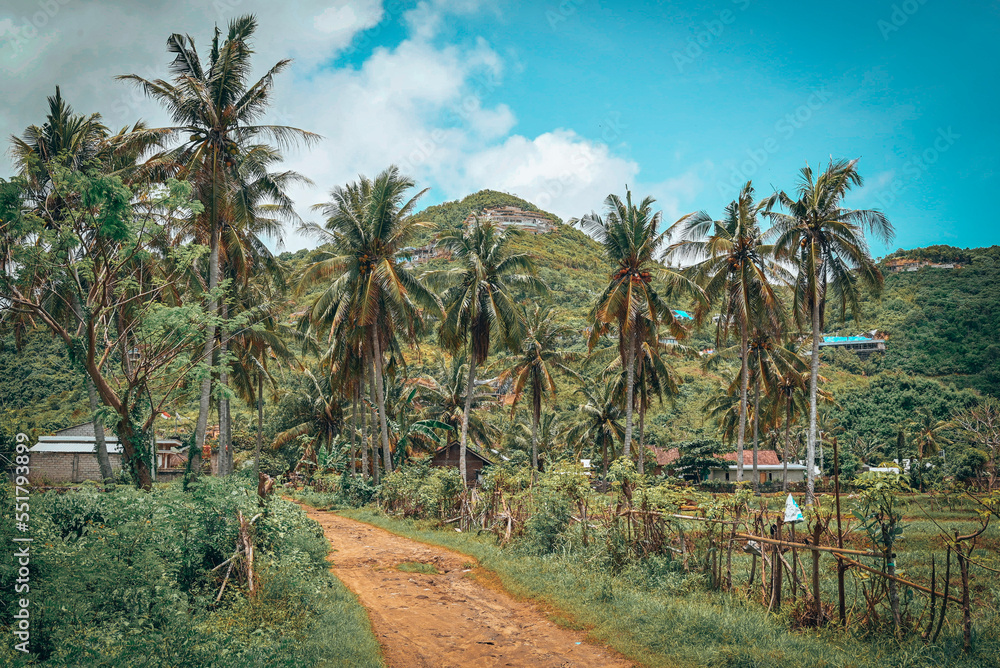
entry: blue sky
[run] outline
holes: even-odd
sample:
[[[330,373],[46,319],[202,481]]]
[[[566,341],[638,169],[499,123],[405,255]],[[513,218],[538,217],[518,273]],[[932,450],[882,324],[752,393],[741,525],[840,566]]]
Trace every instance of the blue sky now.
[[[53,1],[54,12],[41,2],[18,0],[0,18],[0,59],[21,94],[0,116],[5,136],[41,119],[45,97],[58,83],[79,111],[101,111],[112,126],[142,117],[162,123],[161,112],[111,79],[120,72],[163,75],[168,60],[163,44],[169,31],[189,32],[204,46],[212,24],[249,11],[261,18],[257,50],[261,68],[282,57],[295,56],[295,66],[281,81],[272,120],[315,130],[327,138],[316,149],[291,152],[288,163],[318,184],[295,193],[303,215],[331,186],[396,162],[429,188],[427,205],[486,187],[514,192],[566,218],[600,208],[604,195],[625,190],[656,196],[668,221],[697,208],[716,215],[749,177],[761,194],[794,187],[799,168],[835,158],[857,158],[867,184],[849,197],[849,206],[883,208],[898,230],[890,249],[942,243],[968,247],[1000,243],[988,198],[997,189],[1000,146],[996,118],[1000,62],[994,40],[1000,30],[1000,3],[922,1],[814,3],[735,0],[669,3],[567,1],[527,3],[456,0],[269,3],[246,1],[148,3]],[[290,232],[287,248],[311,245]]]

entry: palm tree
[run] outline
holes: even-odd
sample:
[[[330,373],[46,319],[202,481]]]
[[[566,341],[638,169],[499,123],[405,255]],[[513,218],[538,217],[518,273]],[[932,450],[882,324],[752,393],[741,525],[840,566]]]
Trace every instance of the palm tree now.
[[[614,270],[607,285],[596,301],[590,315],[591,323],[590,350],[612,326],[617,328],[620,358],[626,373],[626,415],[623,456],[630,458],[633,427],[633,413],[637,350],[641,336],[642,321],[646,319],[652,332],[658,332],[660,325],[666,326],[675,337],[682,338],[685,332],[653,283],[654,275],[672,289],[688,283],[685,278],[661,265],[657,260],[666,239],[666,232],[658,232],[663,213],[653,211],[654,198],[646,197],[638,206],[633,203],[630,190],[623,201],[613,193],[605,199],[606,217],[592,213],[570,223],[576,223],[602,245],[605,258]]]
[[[585,402],[579,406],[576,420],[569,428],[566,435],[567,444],[574,448],[574,454],[578,460],[586,445],[591,444],[600,451],[602,462],[602,481],[606,483],[609,460],[609,456],[614,457],[616,449],[615,444],[618,439],[624,441],[626,427],[622,425],[623,413],[621,403],[616,395],[615,381],[584,385],[576,391],[585,398]]]
[[[489,221],[481,224],[477,217],[468,230],[457,229],[443,230],[437,244],[451,251],[460,266],[454,270],[429,274],[428,280],[443,283],[451,279],[453,283],[443,294],[444,316],[439,328],[439,338],[446,348],[455,351],[467,348],[469,368],[460,442],[460,471],[464,482],[466,478],[466,456],[468,421],[474,390],[476,369],[488,359],[491,343],[495,343],[509,350],[518,350],[524,337],[525,325],[521,320],[514,289],[544,293],[546,288],[534,275],[534,263],[526,253],[512,253],[510,245],[520,235],[516,228],[500,230]]]
[[[330,250],[325,252],[304,271],[300,283],[300,290],[322,280],[330,281],[313,303],[308,314],[310,328],[328,331],[331,339],[355,339],[365,361],[362,368],[370,369],[373,400],[379,418],[383,460],[387,472],[393,470],[384,395],[385,355],[398,346],[398,335],[414,341],[421,319],[420,306],[436,311],[440,310],[440,303],[405,266],[400,255],[413,237],[424,225],[411,216],[417,202],[427,189],[406,200],[406,193],[416,184],[391,165],[373,180],[362,175],[357,182],[333,189],[330,202],[316,206],[326,217],[325,228],[312,224],[301,226],[301,230],[330,245]]]
[[[264,387],[266,383],[271,391],[272,400],[277,398],[278,384],[271,371],[272,365],[285,364],[291,366],[295,364],[295,356],[284,342],[299,338],[296,332],[278,322],[278,309],[267,298],[269,291],[261,288],[260,281],[256,281],[237,293],[236,310],[247,319],[247,325],[234,332],[230,341],[233,354],[238,363],[234,365],[232,382],[236,395],[249,406],[255,406],[257,411],[257,430],[254,457],[254,477],[259,479],[259,465],[263,439]],[[282,275],[265,272],[265,286],[277,277]]]
[[[736,328],[739,339],[740,381],[739,424],[736,435],[737,447],[737,480],[743,480],[743,455],[748,411],[749,361],[749,339],[754,328],[776,335],[780,333],[783,316],[781,304],[773,285],[774,279],[782,277],[783,273],[779,265],[770,259],[772,249],[763,243],[763,234],[756,219],[773,205],[774,197],[755,202],[752,184],[747,181],[737,198],[727,206],[725,219],[715,221],[703,212],[687,215],[669,229],[679,239],[667,249],[666,257],[699,260],[687,272],[703,289],[708,301],[696,309],[696,319],[700,322],[707,316],[710,304],[719,310],[716,332],[716,347],[720,348]]]
[[[570,336],[570,328],[557,323],[557,312],[553,307],[521,306],[521,316],[525,324],[525,334],[518,357],[514,361],[512,366],[501,374],[498,381],[502,389],[509,381],[512,400],[512,413],[526,391],[530,392],[532,409],[531,428],[531,459],[533,470],[539,470],[538,449],[538,432],[541,416],[542,399],[546,395],[555,395],[557,390],[553,374],[554,370],[576,377],[576,373],[565,365],[576,357],[573,352],[558,348],[560,341]]]
[[[305,368],[302,375],[307,379],[286,401],[290,404],[292,417],[298,423],[275,435],[271,448],[276,450],[289,443],[299,440],[305,440],[304,452],[298,464],[315,462],[317,452],[325,445],[331,448],[344,426],[343,411],[339,401],[332,396],[330,377],[325,374],[316,374]]]
[[[219,242],[219,272],[227,281],[227,288],[220,303],[221,327],[218,350],[219,357],[222,362],[219,373],[220,385],[229,386],[230,372],[227,360],[232,337],[247,331],[252,327],[242,327],[234,334],[227,325],[234,316],[242,320],[250,317],[263,319],[257,325],[268,319],[273,324],[273,315],[265,308],[253,308],[257,304],[267,304],[285,288],[286,271],[261,238],[266,236],[281,244],[282,221],[301,223],[285,190],[294,183],[311,182],[295,172],[270,173],[265,168],[277,157],[263,155],[254,165],[265,170],[260,174],[244,173],[246,162],[239,165],[236,172],[242,177],[234,186],[239,190],[232,199],[240,212],[235,218],[241,223],[237,225],[230,219],[223,219]],[[223,396],[218,399],[220,422],[220,473],[227,475],[233,471],[233,455],[229,396]]]
[[[955,426],[954,421],[936,420],[931,412],[925,407],[919,408],[915,417],[907,422],[906,427],[912,435],[912,439],[916,452],[919,465],[919,478],[920,492],[924,491],[924,470],[923,459],[929,453],[938,453],[944,445],[950,444],[951,440],[947,437],[946,432]]]
[[[657,337],[650,325],[650,321],[644,318],[640,321],[638,334],[639,340],[636,363],[633,399],[639,414],[638,425],[638,473],[644,473],[645,453],[645,417],[654,397],[662,404],[665,396],[672,401],[679,391],[680,380],[665,359],[665,352],[679,345],[672,342],[668,344]],[[609,377],[617,372],[616,392],[623,404],[627,399],[627,373],[623,370],[620,357],[615,357],[602,374]]]
[[[774,251],[777,257],[794,262],[796,269],[795,292],[793,312],[801,329],[810,320],[812,336],[809,427],[807,445],[808,480],[806,502],[811,503],[814,497],[815,474],[814,468],[817,433],[819,346],[825,318],[828,288],[832,289],[834,299],[841,307],[842,318],[849,307],[856,317],[859,310],[862,286],[878,294],[884,280],[870,253],[864,234],[865,230],[887,244],[894,235],[893,227],[885,215],[876,210],[855,210],[842,207],[843,199],[851,188],[863,183],[855,161],[831,160],[826,169],[817,178],[808,165],[802,169],[795,199],[784,192],[778,193],[778,201],[789,213],[770,211]]]
[[[753,486],[755,494],[760,495],[758,468],[758,458],[761,409],[761,390],[764,389],[770,395],[776,394],[785,382],[794,382],[796,374],[800,380],[805,366],[797,355],[794,346],[785,347],[778,345],[774,337],[765,331],[756,330],[750,339],[747,351],[754,387],[753,428]],[[785,479],[787,479],[787,458],[784,470]],[[786,457],[787,455],[787,432],[786,434]]]
[[[246,209],[241,204],[239,194],[248,175],[259,179],[270,197],[280,200],[285,197],[283,187],[277,182],[268,182],[266,166],[280,157],[280,152],[265,142],[271,141],[282,147],[299,142],[310,143],[319,139],[317,135],[288,126],[256,124],[266,111],[273,93],[274,77],[288,67],[290,59],[279,60],[258,82],[250,83],[252,40],[258,22],[248,14],[230,22],[226,39],[220,43],[221,32],[216,27],[208,61],[203,63],[190,35],[172,34],[167,41],[167,51],[176,55],[170,66],[174,81],[149,80],[134,74],[117,77],[139,87],[150,97],[160,102],[172,117],[174,125],[146,132],[160,137],[183,138],[179,145],[154,157],[152,161],[195,184],[195,196],[205,208],[194,220],[195,239],[209,246],[208,321],[202,360],[210,365],[217,348],[216,328],[219,323],[220,237],[226,225],[241,227]],[[195,447],[200,450],[204,443],[213,380],[209,372],[202,381]]]
[[[469,404],[470,410],[463,410],[467,402],[466,371],[468,356],[464,353],[458,353],[448,362],[442,360],[438,376],[431,378],[425,378],[420,382],[416,400],[420,406],[423,419],[432,420],[446,424],[451,428],[446,434],[446,445],[452,445],[457,434],[465,428],[470,439],[481,447],[487,448],[497,436],[497,431],[473,410],[494,399],[492,389],[486,384],[477,385],[474,390],[472,400]]]
[[[804,412],[806,383],[804,364],[785,367],[774,379],[769,392],[771,399],[769,403],[771,418],[774,424],[780,424],[780,415],[784,412],[784,444],[782,460],[783,466],[782,491],[787,492],[788,471],[787,467],[790,456],[790,437],[791,427],[797,415]],[[787,342],[784,347],[787,353],[797,356],[797,345],[792,342]]]

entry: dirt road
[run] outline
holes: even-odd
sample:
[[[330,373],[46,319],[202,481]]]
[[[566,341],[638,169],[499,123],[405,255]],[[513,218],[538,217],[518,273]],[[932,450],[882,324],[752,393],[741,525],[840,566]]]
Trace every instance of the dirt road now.
[[[472,578],[473,558],[409,540],[375,527],[330,513],[304,507],[310,517],[319,522],[335,551],[331,556],[333,572],[356,594],[368,611],[388,665],[394,668],[442,667],[447,666],[626,667],[635,665],[612,651],[586,643],[583,633],[560,628],[546,618],[535,606],[514,600],[511,596],[482,586]],[[413,564],[433,565],[437,574],[399,571],[400,564],[404,568],[431,569]]]

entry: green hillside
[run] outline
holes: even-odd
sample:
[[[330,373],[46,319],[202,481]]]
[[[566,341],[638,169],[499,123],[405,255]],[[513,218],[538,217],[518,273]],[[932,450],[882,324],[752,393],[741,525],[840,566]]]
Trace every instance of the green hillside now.
[[[882,298],[867,298],[861,319],[839,324],[831,311],[827,332],[853,333],[878,329],[888,334],[888,352],[863,361],[850,352],[824,353],[824,376],[838,403],[829,411],[847,439],[874,438],[887,453],[896,428],[922,406],[942,420],[953,408],[973,402],[976,392],[1000,394],[1000,345],[995,334],[1000,317],[1000,248],[964,249],[936,247],[895,252],[883,261],[902,258],[963,263],[960,269],[923,268],[915,272],[887,273]],[[77,422],[88,414],[86,393],[58,343],[45,334],[28,335],[25,347],[19,354],[8,337],[0,351],[0,401],[10,423],[45,431]],[[583,375],[594,376],[603,363],[586,360],[583,334],[590,305],[607,280],[609,269],[602,258],[600,246],[584,233],[543,211],[556,225],[554,232],[539,235],[523,234],[516,242],[517,249],[532,255],[562,320],[575,334],[564,344],[581,355],[573,365]],[[664,445],[694,437],[714,436],[715,428],[702,407],[722,386],[727,369],[705,371],[697,358],[677,357],[673,361],[682,385],[673,402],[654,403],[646,419],[646,443]],[[459,224],[469,213],[489,206],[512,205],[537,212],[539,208],[513,195],[486,190],[459,200],[429,207],[415,215],[430,223],[425,239],[430,240],[434,226]],[[420,343],[420,350],[406,352],[410,376],[435,375],[443,357],[432,328]],[[554,407],[558,424],[567,425],[581,399],[574,380],[563,379]],[[268,411],[268,436],[287,428],[287,399]],[[280,256],[294,276],[316,251],[301,251]],[[237,407],[237,432],[252,435],[252,414],[245,406]],[[287,314],[303,310],[318,288],[303,295],[288,296]],[[711,345],[711,330],[691,332],[690,345],[696,349]],[[418,266],[418,272],[451,267],[449,260],[435,259]],[[495,355],[485,373],[496,376],[502,369],[502,359]],[[292,372],[281,381],[290,392],[299,381]],[[488,418],[500,424],[510,413],[496,411]],[[194,411],[194,403],[179,410]]]

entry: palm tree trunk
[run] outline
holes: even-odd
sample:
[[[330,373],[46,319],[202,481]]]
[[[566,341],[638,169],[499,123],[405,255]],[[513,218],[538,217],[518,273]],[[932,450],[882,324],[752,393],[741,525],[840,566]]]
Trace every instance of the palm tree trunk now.
[[[350,446],[350,469],[353,477],[356,473],[356,447],[358,420],[358,391],[356,387],[352,389],[352,424]]]
[[[215,317],[218,312],[218,302],[215,295],[219,279],[219,258],[220,230],[217,212],[217,171],[218,155],[213,156],[213,171],[212,198],[210,220],[209,292],[211,296],[208,305],[208,325],[206,326],[205,341],[202,358],[211,367],[215,349],[216,328]],[[212,377],[211,368],[202,383],[198,417],[196,425],[195,449],[200,453],[204,446],[211,401]]]
[[[538,444],[538,428],[540,420],[541,406],[541,394],[540,389],[537,384],[533,384],[533,392],[532,396],[533,408],[532,431],[531,437],[532,439],[532,467],[534,471],[539,471]]]
[[[603,492],[607,491],[607,480],[608,464],[607,445],[606,440],[602,438],[602,444],[601,448],[602,456],[602,481],[603,485],[601,491]]]
[[[737,481],[742,481],[744,465],[743,455],[746,429],[748,394],[748,364],[747,360],[748,350],[748,336],[745,322],[741,327],[741,395],[739,407],[739,424],[737,436]]]
[[[223,300],[220,307],[219,383],[224,393],[219,397],[219,451],[220,475],[226,476],[231,474],[234,468],[232,446],[230,399],[225,392],[228,387],[228,363],[226,359],[230,337],[226,327],[226,321],[228,317],[228,304]]]
[[[257,414],[258,420],[254,459],[254,478],[260,480],[260,454],[262,449],[263,429],[263,400],[262,391],[263,371],[258,369],[257,388]]]
[[[638,456],[638,473],[643,476],[644,473],[644,419],[646,411],[645,401],[640,400],[639,411],[639,427]]]
[[[367,427],[367,411],[363,405],[364,399],[364,390],[366,374],[363,370],[359,379],[360,385],[358,391],[359,401],[361,408],[361,422],[360,445],[362,461],[362,475],[366,477],[370,476],[368,456]]]
[[[465,403],[462,420],[462,429],[461,433],[459,465],[461,477],[464,485],[467,485],[467,465],[466,458],[468,431],[468,423],[474,389],[476,366],[474,355],[470,354],[469,359],[469,372]]]
[[[97,420],[98,400],[97,394],[92,380],[89,375],[86,375],[86,382],[95,435],[96,453],[102,480],[107,483],[113,480],[113,472],[108,453],[104,432],[104,425]]]
[[[783,478],[782,493],[787,492],[788,478],[788,465],[790,438],[791,414],[792,403],[790,397],[787,402],[785,432],[784,443],[783,468]]]
[[[380,423],[382,449],[386,474],[391,473],[393,469],[391,449],[389,443],[384,394],[382,365],[383,361],[379,338],[376,330],[372,326],[371,335],[373,343],[374,355],[375,385],[376,389],[378,412]]]
[[[753,427],[753,457],[752,461],[753,477],[753,487],[755,495],[760,496],[760,479],[758,467],[759,431],[760,382],[760,378],[755,378],[755,397]]]
[[[636,334],[634,330],[630,334],[629,346],[627,356],[627,376],[626,399],[626,425],[623,446],[623,456],[626,460],[630,459],[632,434],[633,428],[633,409],[634,393],[636,345]]]
[[[811,351],[809,425],[806,462],[807,468],[807,491],[805,503],[809,504],[813,503],[815,486],[815,458],[817,427],[817,392],[818,384],[820,329],[820,295],[816,293],[813,297],[812,320],[812,340]]]
[[[375,416],[373,415],[372,423],[373,425],[371,442],[372,458],[373,481],[376,485],[380,483],[380,466],[378,448],[375,431]],[[370,401],[378,413],[376,391],[377,380],[375,376],[375,369],[377,366],[374,362],[373,356],[369,355],[369,394]]]

